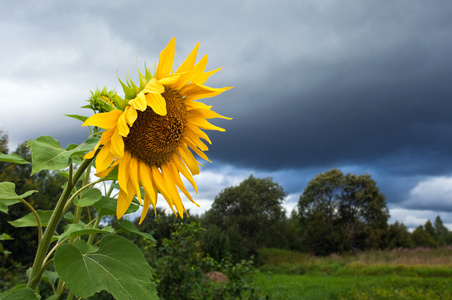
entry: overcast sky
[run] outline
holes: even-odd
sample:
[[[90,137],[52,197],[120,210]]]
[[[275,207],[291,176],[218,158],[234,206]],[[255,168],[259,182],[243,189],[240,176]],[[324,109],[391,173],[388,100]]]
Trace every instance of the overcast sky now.
[[[90,114],[79,108],[97,87],[116,88],[123,95],[116,76],[137,78],[136,66],[142,68],[146,59],[151,66],[171,37],[176,37],[176,63],[181,62],[200,41],[199,55],[209,54],[208,69],[224,68],[208,80],[207,85],[215,87],[234,85],[233,89],[206,101],[216,112],[235,118],[231,121],[221,120],[212,122],[227,129],[226,133],[210,133],[213,143],[208,153],[213,163],[207,163],[197,178],[199,193],[194,197],[202,207],[197,209],[187,201],[186,207],[197,214],[209,209],[214,197],[224,188],[238,184],[252,173],[257,177],[271,177],[289,193],[284,205],[289,212],[295,206],[308,181],[318,174],[338,167],[345,173],[370,174],[386,197],[391,214],[390,222],[399,221],[412,228],[439,215],[452,230],[452,1],[385,0],[365,1],[346,0],[240,1],[137,1],[75,1],[0,1],[0,129],[9,134],[11,152],[21,142],[43,135],[52,135],[64,145],[82,142],[89,134],[79,121],[67,118],[64,114]]]

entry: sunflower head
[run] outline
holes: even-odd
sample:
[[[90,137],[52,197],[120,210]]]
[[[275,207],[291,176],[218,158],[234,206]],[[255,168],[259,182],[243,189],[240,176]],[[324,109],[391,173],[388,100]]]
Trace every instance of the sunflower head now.
[[[118,181],[120,188],[117,205],[117,218],[122,217],[135,196],[143,205],[142,221],[146,215],[151,203],[155,210],[158,192],[162,195],[171,209],[182,217],[186,211],[180,195],[181,192],[191,201],[196,204],[185,187],[181,178],[181,174],[188,180],[197,192],[197,188],[192,176],[199,173],[199,164],[192,152],[205,160],[210,161],[204,153],[208,148],[204,141],[211,142],[204,130],[225,130],[209,123],[206,119],[217,118],[231,119],[215,113],[210,107],[198,101],[204,98],[216,96],[232,87],[212,88],[204,85],[208,78],[219,70],[205,71],[207,55],[196,63],[198,44],[180,66],[173,72],[173,66],[175,47],[174,37],[161,53],[154,77],[146,66],[143,74],[139,71],[139,84],[135,84],[130,78],[120,82],[125,93],[125,101],[115,101],[108,112],[95,114],[85,121],[84,126],[92,125],[105,129],[99,143],[94,150],[86,155],[87,158],[93,157],[100,147],[96,160],[97,175],[103,177],[109,174],[113,169],[118,168]]]

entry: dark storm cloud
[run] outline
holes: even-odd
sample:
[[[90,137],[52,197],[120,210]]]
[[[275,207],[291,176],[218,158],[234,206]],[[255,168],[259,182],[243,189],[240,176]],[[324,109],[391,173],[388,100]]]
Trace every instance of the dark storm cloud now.
[[[411,0],[389,1],[317,1],[190,1],[176,0],[171,2],[129,1],[7,1],[0,3],[0,37],[3,46],[0,50],[0,102],[9,109],[0,111],[0,129],[7,131],[13,144],[42,135],[53,135],[64,145],[83,141],[88,134],[79,121],[66,119],[63,114],[90,114],[78,108],[96,87],[117,88],[122,95],[116,76],[123,79],[129,74],[136,80],[136,66],[141,67],[146,59],[150,67],[171,37],[176,36],[176,64],[181,62],[199,40],[200,46],[198,57],[209,53],[208,70],[223,66],[221,71],[210,78],[207,84],[214,87],[234,85],[233,89],[217,97],[204,100],[221,114],[233,117],[233,121],[215,120],[211,122],[227,129],[224,133],[209,132],[213,143],[207,155],[215,162],[204,171],[209,175],[202,178],[206,193],[202,195],[203,201],[211,201],[224,184],[236,184],[251,174],[260,177],[272,176],[291,195],[290,200],[295,202],[311,178],[334,167],[357,174],[370,173],[391,204],[409,208],[449,209],[447,197],[439,202],[422,202],[424,193],[435,190],[435,175],[450,176],[452,119],[452,2]]]
[[[436,7],[436,14],[431,10],[426,13],[412,7],[416,14],[406,16],[402,11],[390,13],[388,19],[375,20],[362,28],[346,28],[335,34],[354,35],[353,41],[345,39],[342,52],[322,50],[323,54],[314,61],[302,57],[279,66],[262,78],[260,89],[251,90],[239,85],[228,94],[233,104],[223,113],[236,116],[233,122],[221,122],[228,130],[226,134],[215,134],[215,156],[225,161],[233,161],[243,166],[256,167],[272,170],[280,168],[303,168],[316,166],[368,164],[398,173],[408,173],[440,174],[450,169],[452,144],[449,137],[452,132],[452,40],[446,37],[452,33],[452,23],[443,10],[451,6],[446,4],[442,7]]]

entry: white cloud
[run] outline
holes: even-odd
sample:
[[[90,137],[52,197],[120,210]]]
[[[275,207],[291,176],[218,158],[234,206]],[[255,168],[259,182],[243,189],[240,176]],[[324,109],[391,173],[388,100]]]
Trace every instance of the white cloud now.
[[[439,176],[441,177],[431,177],[418,183],[409,193],[408,199],[403,202],[402,206],[406,208],[421,209],[428,209],[434,211],[445,211],[452,212],[452,177]]]

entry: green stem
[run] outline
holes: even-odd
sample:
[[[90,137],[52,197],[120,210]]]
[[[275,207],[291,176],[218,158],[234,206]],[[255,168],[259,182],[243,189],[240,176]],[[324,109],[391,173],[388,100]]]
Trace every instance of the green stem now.
[[[86,169],[90,166],[92,159],[86,159],[82,161],[79,167],[73,175],[73,178],[69,178],[67,185],[63,191],[58,201],[50,219],[48,225],[42,238],[40,243],[39,243],[35,259],[32,267],[32,271],[29,279],[27,287],[35,290],[42,276],[41,270],[43,267],[43,262],[45,258],[51,242],[53,234],[64,213],[64,208],[67,200],[70,196],[71,191],[75,184],[80,178],[83,174]]]
[[[23,203],[31,210],[35,217],[37,221],[38,231],[38,244],[39,244],[42,238],[42,224],[40,219],[39,216],[36,211],[33,207],[33,206],[28,203],[28,202],[23,199],[18,199]]]
[[[94,239],[95,235],[93,232],[91,235],[90,233],[87,243],[89,245],[91,245]],[[101,218],[97,217],[94,225],[93,228],[98,228]]]

